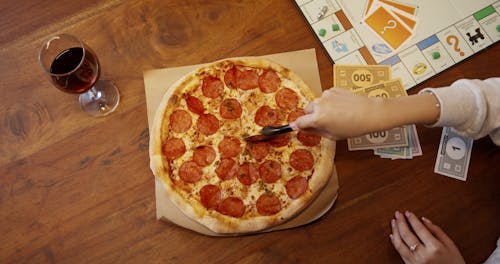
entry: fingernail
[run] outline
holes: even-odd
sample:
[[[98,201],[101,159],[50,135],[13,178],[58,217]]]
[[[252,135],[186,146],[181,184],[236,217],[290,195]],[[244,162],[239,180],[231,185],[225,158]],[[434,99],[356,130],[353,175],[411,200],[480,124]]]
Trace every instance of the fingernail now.
[[[397,211],[395,213],[395,218],[398,219],[399,219],[401,214],[399,213],[401,212]]]
[[[290,123],[289,122],[289,126],[295,131],[299,130],[297,125],[295,121]]]
[[[389,236],[392,241],[393,239],[393,235],[391,233]]]
[[[421,219],[425,222],[430,223],[428,224],[432,224],[432,222],[428,219],[424,217],[421,217]]]
[[[406,217],[410,217],[410,212],[408,211],[406,211],[405,214]]]

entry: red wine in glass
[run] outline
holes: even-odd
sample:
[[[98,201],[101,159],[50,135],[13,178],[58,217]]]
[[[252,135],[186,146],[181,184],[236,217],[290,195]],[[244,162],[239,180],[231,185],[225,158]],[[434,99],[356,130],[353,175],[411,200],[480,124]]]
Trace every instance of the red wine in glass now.
[[[98,58],[92,50],[82,41],[78,38],[74,36],[66,34],[61,34],[51,37],[42,47],[39,54],[39,61],[42,67],[45,71],[54,85],[59,89],[65,92],[79,94],[79,100],[81,108],[89,114],[97,117],[106,115],[114,111],[119,103],[120,96],[117,88],[111,81],[99,80],[100,74],[100,67]]]
[[[63,51],[58,55],[56,57],[52,63],[50,68],[51,78],[58,88],[66,92],[73,93],[82,93],[87,91],[94,86],[95,82],[99,79],[100,71],[98,61],[93,52],[87,49],[84,56],[84,49],[76,46]]]

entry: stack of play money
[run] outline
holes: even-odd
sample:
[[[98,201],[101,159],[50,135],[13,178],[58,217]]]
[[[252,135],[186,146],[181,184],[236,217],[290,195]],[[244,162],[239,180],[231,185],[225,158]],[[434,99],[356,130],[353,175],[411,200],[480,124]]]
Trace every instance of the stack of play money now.
[[[334,89],[345,89],[357,94],[372,97],[383,97],[390,98],[408,95],[400,79],[391,79],[391,67],[384,65],[334,65]],[[362,136],[348,139],[348,146],[350,151],[373,149],[375,154],[383,158],[398,159],[410,159],[416,156],[422,155],[422,151],[420,145],[415,125],[408,125],[410,126],[399,127],[384,131],[375,132]]]

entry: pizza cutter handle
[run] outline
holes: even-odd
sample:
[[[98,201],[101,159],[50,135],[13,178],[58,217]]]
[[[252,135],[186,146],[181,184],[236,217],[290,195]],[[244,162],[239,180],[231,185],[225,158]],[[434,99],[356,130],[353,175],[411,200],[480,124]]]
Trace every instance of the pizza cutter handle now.
[[[287,125],[279,126],[265,126],[260,133],[266,136],[271,136],[285,133],[292,132],[293,130],[290,126],[288,123]]]

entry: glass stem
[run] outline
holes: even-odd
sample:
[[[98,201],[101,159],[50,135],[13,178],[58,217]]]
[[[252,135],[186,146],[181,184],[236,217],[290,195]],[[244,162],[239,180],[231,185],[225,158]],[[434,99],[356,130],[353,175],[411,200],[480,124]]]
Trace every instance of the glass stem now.
[[[92,85],[92,88],[88,90],[88,92],[90,96],[91,100],[95,100],[100,98],[101,96],[100,92],[98,92],[94,85],[93,87]]]

